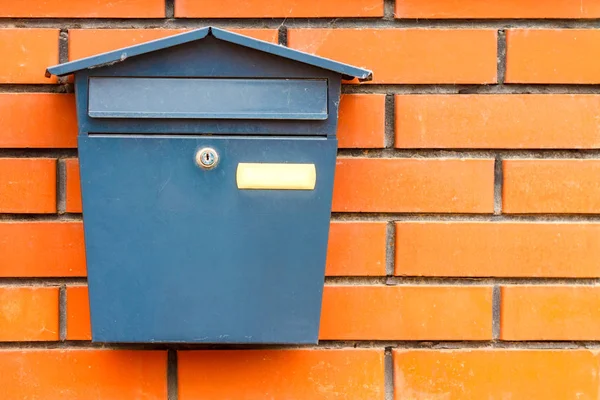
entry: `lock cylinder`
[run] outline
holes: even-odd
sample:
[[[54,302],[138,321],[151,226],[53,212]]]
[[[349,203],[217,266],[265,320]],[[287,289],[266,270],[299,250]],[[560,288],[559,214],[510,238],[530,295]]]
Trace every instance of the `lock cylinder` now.
[[[212,148],[201,148],[196,154],[195,158],[196,164],[200,167],[204,169],[211,169],[217,166],[219,160],[219,156],[217,152]]]

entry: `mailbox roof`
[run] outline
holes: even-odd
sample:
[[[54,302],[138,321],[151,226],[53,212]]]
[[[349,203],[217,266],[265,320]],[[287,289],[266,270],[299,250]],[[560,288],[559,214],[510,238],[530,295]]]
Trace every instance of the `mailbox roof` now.
[[[362,81],[368,81],[372,79],[372,72],[368,70],[320,57],[283,46],[267,42],[213,27],[203,28],[132,46],[65,63],[47,68],[46,76],[54,75],[61,76],[68,75],[80,70],[102,67],[123,61],[132,57],[203,39],[208,36],[212,36],[218,39],[275,55],[339,73],[346,79],[357,78]]]

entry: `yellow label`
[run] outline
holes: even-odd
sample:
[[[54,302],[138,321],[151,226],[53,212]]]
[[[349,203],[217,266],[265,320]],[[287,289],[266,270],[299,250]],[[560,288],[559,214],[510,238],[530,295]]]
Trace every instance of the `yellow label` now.
[[[316,183],[316,169],[314,164],[296,164],[274,163],[239,163],[237,169],[236,177],[238,189],[263,189],[286,190],[314,190]]]

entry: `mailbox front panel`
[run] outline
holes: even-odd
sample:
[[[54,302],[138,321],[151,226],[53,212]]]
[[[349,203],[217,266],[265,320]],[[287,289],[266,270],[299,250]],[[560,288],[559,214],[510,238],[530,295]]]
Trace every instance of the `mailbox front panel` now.
[[[89,288],[90,293],[93,340],[106,342],[295,343],[317,343],[337,141],[324,138],[261,138],[186,136],[146,136],[90,135],[79,137],[79,147]],[[199,167],[199,152],[203,149],[214,150],[219,157],[213,169]],[[298,180],[296,187],[268,166],[290,163],[301,167],[289,167],[289,180]],[[268,189],[252,189],[238,183],[240,166],[251,182]]]

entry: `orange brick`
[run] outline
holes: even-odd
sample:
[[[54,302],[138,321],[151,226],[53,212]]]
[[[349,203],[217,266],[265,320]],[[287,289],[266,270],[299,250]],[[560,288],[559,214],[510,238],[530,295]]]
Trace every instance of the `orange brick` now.
[[[78,159],[65,159],[66,179],[66,212],[71,213],[81,213],[82,211],[81,195],[80,180]]]
[[[383,159],[361,158],[338,158],[337,163],[333,197],[333,211],[372,212],[442,212],[487,213],[493,212],[493,199],[494,161],[490,159]]]
[[[0,83],[29,84],[48,84],[57,82],[55,77],[49,79],[45,77],[45,71],[47,67],[58,63],[59,29],[0,29],[0,65]],[[3,13],[4,3],[2,5],[0,13]]]
[[[393,350],[394,370],[394,391],[396,400],[413,399],[476,400],[485,399],[520,399],[537,400],[560,399],[597,399],[599,380],[596,371],[600,368],[596,352],[585,350],[474,350]]]
[[[326,272],[327,276],[348,276],[357,275],[361,276],[386,275],[386,222],[332,222],[330,228]]]
[[[365,399],[384,400],[384,382],[383,351],[371,349],[315,350],[237,350],[178,351],[178,387],[180,400],[191,400],[200,398],[207,400],[235,399],[240,400],[267,399],[300,399],[323,400],[331,399],[340,400],[347,399],[358,400]]]
[[[88,291],[88,286],[72,286],[66,288],[66,298],[67,302],[66,313],[67,328],[66,335],[66,340],[91,340],[91,332],[90,313]]]
[[[494,223],[486,222],[402,222],[396,224],[395,275],[477,277],[577,277],[590,278],[600,276],[600,266],[597,262],[600,258],[600,224],[582,223],[531,223],[509,222]]]
[[[125,1],[103,0],[75,0],[71,1],[59,0],[45,0],[43,1],[27,1],[3,2],[0,12],[0,17],[27,18],[139,18],[159,18],[165,16],[165,6],[163,0],[129,0]]]
[[[0,119],[2,123],[2,130],[0,130],[0,147],[5,148],[77,148],[77,125],[74,96],[65,94],[35,93],[0,93]]]
[[[395,105],[396,111],[395,130],[396,134],[395,143],[398,148],[593,148],[600,148],[600,127],[597,123],[597,113],[600,108],[600,96],[585,94],[529,94],[525,95],[397,95]]]
[[[596,30],[569,29],[559,30],[539,30],[518,29],[507,31],[507,50],[506,83],[553,83],[576,84],[593,84],[600,83],[600,59],[589,55],[595,54],[600,46],[600,31]]]
[[[326,286],[324,292],[320,333],[320,340],[484,340],[492,338],[492,287],[486,286]]]
[[[119,350],[89,350],[71,349],[11,350],[0,350],[0,374],[4,379],[0,389],[0,397],[4,399],[50,399],[73,400],[118,399],[163,400],[167,398],[166,370],[167,366],[167,351]]]
[[[48,158],[2,158],[0,162],[0,194],[0,213],[56,213],[56,160]]]
[[[503,161],[504,175],[503,202],[503,211],[507,213],[595,213],[600,212],[600,187],[598,183],[598,177],[600,173],[600,160],[588,159],[584,160],[550,159],[532,159],[530,160],[507,160]]]
[[[59,309],[58,298],[59,292],[58,288],[42,287],[35,288],[29,287],[0,287],[0,341],[51,341],[59,339]],[[4,396],[0,397],[9,398]]]
[[[74,60],[138,44],[182,33],[188,30],[184,29],[74,29],[69,31],[69,59]],[[266,41],[277,43],[278,31],[275,29],[232,29],[232,31]]]
[[[385,140],[384,136],[385,126],[385,95],[381,94],[371,94],[367,95],[359,94],[347,94],[341,96],[339,115],[338,132],[339,148],[381,148],[385,147]]]
[[[600,336],[600,287],[582,286],[507,286],[501,288],[501,340],[598,340]]]
[[[570,0],[549,0],[542,2],[538,0],[506,0],[489,2],[478,0],[396,0],[396,18],[444,19],[465,18],[557,18],[600,18],[600,3],[593,0],[574,1]]]
[[[6,222],[0,223],[0,269],[0,277],[69,277],[86,275],[85,254],[83,236],[83,226],[81,222],[57,222]]]
[[[273,1],[263,0],[248,0],[241,2],[234,0],[222,0],[218,2],[209,2],[203,3],[193,0],[176,0],[175,5],[175,17],[180,18],[262,18],[285,17],[289,18],[308,17],[383,17],[383,0],[330,0],[322,2],[315,2],[300,0]]]
[[[496,83],[497,62],[496,55],[497,42],[495,30],[422,29],[290,29],[288,33],[288,42],[290,47],[339,61],[367,68],[373,71],[374,83],[411,83],[415,84],[438,83],[458,84],[463,83]]]

